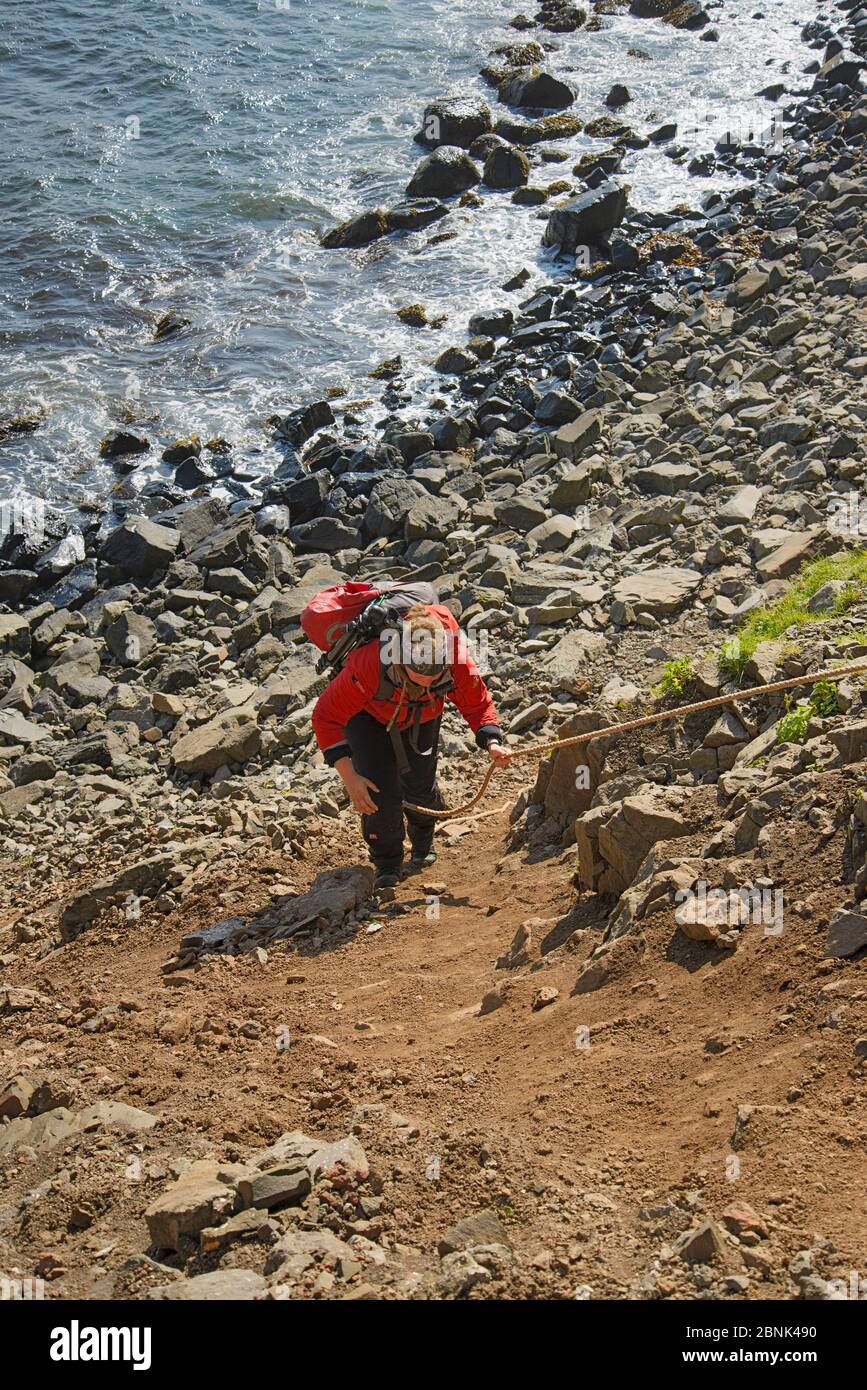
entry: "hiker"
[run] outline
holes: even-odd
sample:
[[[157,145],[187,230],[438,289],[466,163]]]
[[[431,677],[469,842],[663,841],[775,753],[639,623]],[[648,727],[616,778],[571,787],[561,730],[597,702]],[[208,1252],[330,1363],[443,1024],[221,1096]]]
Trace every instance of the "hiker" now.
[[[351,652],[343,666],[318,699],[312,714],[313,730],[327,763],[340,774],[354,809],[362,815],[362,831],[375,867],[377,887],[395,886],[400,880],[404,856],[404,801],[437,809],[443,806],[436,779],[439,732],[445,697],[455,704],[494,763],[505,767],[512,755],[503,745],[495,708],[453,614],[440,604],[416,603],[405,612],[399,622]],[[434,862],[434,821],[407,809],[406,814],[411,851],[410,870],[417,871]]]

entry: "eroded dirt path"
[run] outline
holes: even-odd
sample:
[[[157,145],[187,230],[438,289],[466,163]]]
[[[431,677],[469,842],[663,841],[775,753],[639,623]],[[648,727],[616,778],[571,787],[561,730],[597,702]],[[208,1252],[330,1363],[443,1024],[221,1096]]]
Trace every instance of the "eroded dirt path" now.
[[[798,907],[778,937],[750,924],[735,952],[722,952],[678,933],[670,905],[649,918],[601,990],[573,995],[578,969],[600,938],[605,919],[594,899],[576,901],[573,849],[533,863],[524,850],[503,854],[506,814],[479,819],[471,833],[443,843],[436,866],[402,886],[349,937],[332,946],[210,959],[193,970],[161,973],[184,931],[261,908],[276,883],[304,885],[342,849],[337,838],[301,864],[255,849],[239,875],[212,864],[182,912],[163,917],[150,906],[137,923],[104,920],[9,983],[41,991],[64,1019],[52,1024],[38,1008],[6,1018],[4,1064],[58,1069],[82,1099],[111,1098],[150,1110],[160,1123],[144,1136],[99,1134],[61,1160],[57,1152],[18,1156],[3,1208],[5,1252],[23,1266],[52,1251],[65,1271],[52,1283],[52,1296],[133,1294],[114,1276],[123,1256],[148,1250],[143,1210],[172,1178],[179,1157],[242,1161],[289,1129],[330,1138],[355,1130],[383,1184],[386,1241],[405,1258],[408,1283],[392,1279],[386,1297],[416,1293],[408,1271],[424,1267],[445,1227],[487,1207],[499,1210],[517,1254],[507,1278],[470,1296],[636,1296],[696,1297],[708,1283],[707,1266],[671,1258],[671,1242],[698,1219],[746,1203],[760,1213],[768,1235],[726,1256],[717,1294],[792,1297],[788,1262],[809,1247],[827,1275],[864,1268],[867,1245],[863,1080],[852,1040],[865,1025],[865,963],[824,961],[819,926],[846,891],[840,882],[842,836],[831,837],[820,854],[798,854],[799,826],[780,825],[778,881]],[[527,920],[532,931],[528,963],[497,971],[495,963]],[[241,1246],[223,1254],[220,1267],[250,1263]],[[495,988],[501,1005],[479,1017],[480,1000]],[[559,991],[552,1004],[533,1009],[542,988]],[[353,862],[362,857],[354,835],[341,851]]]

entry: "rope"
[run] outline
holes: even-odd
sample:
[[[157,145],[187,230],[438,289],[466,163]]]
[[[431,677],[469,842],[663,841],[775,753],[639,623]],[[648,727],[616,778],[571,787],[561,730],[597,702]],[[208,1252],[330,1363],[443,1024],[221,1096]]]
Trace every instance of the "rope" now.
[[[813,685],[822,680],[837,681],[848,675],[867,671],[867,660],[760,686],[662,711],[567,738],[512,750],[512,761],[533,758],[540,759],[544,754],[556,750],[585,744],[599,738],[608,738],[657,723],[683,718],[694,713],[805,685]],[[446,820],[467,814],[481,800],[496,769],[492,762],[486,771],[478,791],[472,799],[461,806],[450,810],[436,810],[404,803],[405,808],[437,820]]]

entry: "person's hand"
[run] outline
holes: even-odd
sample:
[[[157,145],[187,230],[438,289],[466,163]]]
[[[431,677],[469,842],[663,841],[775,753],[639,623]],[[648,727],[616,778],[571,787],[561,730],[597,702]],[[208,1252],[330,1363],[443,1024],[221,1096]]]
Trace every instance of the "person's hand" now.
[[[371,795],[371,792],[379,793],[379,787],[369,779],[362,776],[353,770],[344,779],[347,792],[354,809],[360,814],[372,814],[376,812],[377,806]]]
[[[498,741],[493,741],[487,744],[487,750],[492,762],[496,767],[501,768],[508,766],[512,757],[512,752],[506,748]]]

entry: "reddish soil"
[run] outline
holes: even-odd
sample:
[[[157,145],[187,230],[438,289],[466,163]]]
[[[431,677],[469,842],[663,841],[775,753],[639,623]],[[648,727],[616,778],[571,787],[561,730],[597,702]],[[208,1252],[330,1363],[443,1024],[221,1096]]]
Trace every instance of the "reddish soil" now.
[[[823,837],[804,821],[778,820],[767,865],[786,897],[785,930],[777,937],[749,924],[734,952],[685,939],[669,906],[647,918],[607,984],[592,994],[570,995],[581,964],[600,939],[606,920],[596,900],[576,901],[573,849],[533,864],[523,850],[504,854],[505,812],[478,819],[471,833],[442,846],[435,868],[401,885],[372,921],[384,924],[333,945],[211,960],[189,971],[160,973],[184,931],[263,907],[276,880],[304,887],[321,867],[361,860],[361,839],[335,828],[314,863],[253,848],[240,877],[217,863],[204,873],[182,914],[162,916],[150,905],[134,925],[105,918],[74,942],[4,976],[4,983],[38,989],[72,1012],[61,1025],[41,1008],[3,1018],[2,1070],[57,1068],[90,1100],[110,1097],[153,1111],[162,1122],[145,1136],[88,1135],[65,1161],[60,1150],[11,1163],[0,1218],[0,1264],[28,1271],[50,1250],[64,1270],[51,1285],[51,1297],[136,1293],[110,1277],[125,1257],[148,1249],[143,1209],[167,1185],[177,1156],[242,1159],[291,1128],[335,1138],[354,1127],[383,1183],[388,1239],[431,1259],[439,1235],[455,1220],[485,1207],[499,1208],[517,1254],[509,1279],[475,1287],[470,1297],[570,1297],[583,1284],[598,1298],[631,1296],[696,1297],[704,1277],[678,1259],[663,1259],[649,1285],[642,1282],[667,1241],[698,1220],[745,1201],[760,1213],[770,1232],[752,1269],[734,1251],[729,1273],[748,1273],[750,1287],[734,1296],[787,1298],[796,1292],[785,1268],[796,1251],[826,1241],[817,1266],[829,1278],[867,1269],[864,1068],[853,1041],[867,1031],[867,961],[831,962],[823,957],[824,925],[846,894],[842,831]],[[530,966],[495,971],[518,926],[535,917]],[[85,1032],[82,1020],[120,1002],[105,1031]],[[479,1018],[481,996],[505,985],[505,1005]],[[829,800],[842,802],[846,784],[834,773],[822,779]],[[542,985],[560,990],[555,1002],[534,1012],[532,1000]],[[677,844],[678,853],[697,853],[708,834]],[[82,1231],[69,1218],[83,1202],[91,1223]],[[739,1105],[758,1107],[734,1136]],[[284,1025],[293,1041],[283,1052],[274,1041]],[[394,1129],[392,1110],[412,1121],[408,1129]],[[50,1178],[38,1201],[18,1203]],[[234,1246],[222,1264],[246,1263]],[[260,1025],[258,1039],[240,1031],[247,1022]]]

